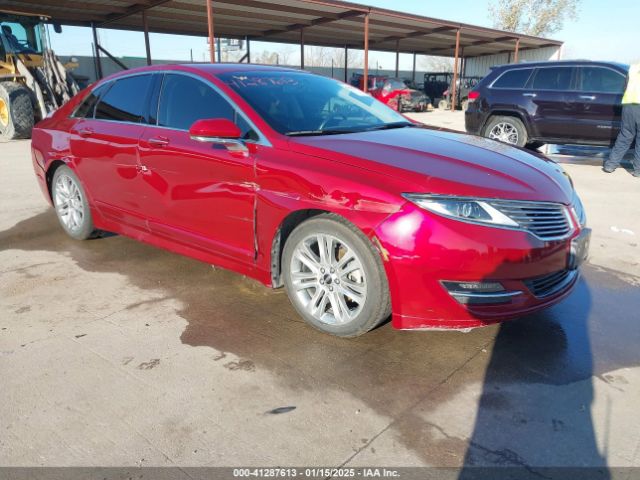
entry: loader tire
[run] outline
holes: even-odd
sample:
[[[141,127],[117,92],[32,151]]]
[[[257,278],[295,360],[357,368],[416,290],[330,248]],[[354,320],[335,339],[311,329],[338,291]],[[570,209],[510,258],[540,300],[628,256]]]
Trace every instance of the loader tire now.
[[[34,112],[30,90],[21,84],[16,82],[6,81],[8,82],[0,82],[0,142],[5,142],[14,139],[30,138],[34,123]]]

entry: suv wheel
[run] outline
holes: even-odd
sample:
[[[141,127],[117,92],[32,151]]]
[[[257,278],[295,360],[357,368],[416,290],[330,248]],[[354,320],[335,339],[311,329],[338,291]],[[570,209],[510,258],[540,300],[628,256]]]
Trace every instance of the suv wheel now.
[[[515,117],[507,116],[495,116],[490,118],[484,132],[485,137],[509,144],[524,147],[527,143],[527,132],[525,127],[521,120]]]

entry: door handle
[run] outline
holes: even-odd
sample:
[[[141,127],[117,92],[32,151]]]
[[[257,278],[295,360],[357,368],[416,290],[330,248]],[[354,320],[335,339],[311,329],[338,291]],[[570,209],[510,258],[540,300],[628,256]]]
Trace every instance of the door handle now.
[[[169,139],[165,137],[153,137],[148,139],[148,143],[153,146],[161,147],[165,146],[169,144]]]
[[[78,130],[78,134],[82,137],[88,137],[92,135],[93,135],[94,131],[93,130],[88,128],[86,128]]]
[[[535,93],[523,93],[523,96],[527,97],[531,97],[533,98],[537,97],[537,94]]]
[[[596,99],[596,96],[592,95],[580,95],[579,98],[581,99],[588,100],[592,100],[592,101]]]

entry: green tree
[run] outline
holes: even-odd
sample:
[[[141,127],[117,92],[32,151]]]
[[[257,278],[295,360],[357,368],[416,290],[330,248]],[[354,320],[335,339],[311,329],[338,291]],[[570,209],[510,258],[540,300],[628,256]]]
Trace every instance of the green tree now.
[[[567,19],[575,20],[577,17],[580,0],[493,0],[489,6],[489,10],[494,20],[494,28],[537,36],[550,35],[560,30]]]

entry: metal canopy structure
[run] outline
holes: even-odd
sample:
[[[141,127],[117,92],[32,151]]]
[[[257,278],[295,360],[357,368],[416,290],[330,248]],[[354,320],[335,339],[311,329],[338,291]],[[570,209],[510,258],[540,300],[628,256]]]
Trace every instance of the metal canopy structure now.
[[[458,59],[511,52],[516,62],[520,51],[561,46],[562,42],[384,9],[335,0],[63,0],[2,0],[5,7],[23,12],[44,14],[61,24],[141,31],[145,32],[148,63],[151,59],[147,32],[203,36],[209,36],[210,46],[214,46],[214,37],[267,41],[301,45],[301,64],[304,65],[304,45],[312,45],[364,50],[365,89],[368,70],[368,50],[396,52],[396,71],[400,52],[414,54],[419,54],[455,57],[454,73],[457,77]],[[211,47],[211,62],[215,61]]]

